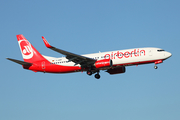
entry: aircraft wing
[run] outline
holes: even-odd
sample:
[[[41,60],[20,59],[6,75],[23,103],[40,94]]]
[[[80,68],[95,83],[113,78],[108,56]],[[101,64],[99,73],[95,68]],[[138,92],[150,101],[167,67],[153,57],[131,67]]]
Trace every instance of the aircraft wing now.
[[[33,64],[31,63],[22,61],[14,59],[9,58],[5,58],[11,61],[15,62],[21,65],[30,66]]]
[[[66,57],[69,61],[73,61],[75,64],[75,65],[79,64],[84,67],[85,67],[93,64],[97,61],[91,58],[79,55],[69,52],[59,49],[50,45],[44,37],[42,35],[42,38],[47,48],[49,48],[66,56]]]

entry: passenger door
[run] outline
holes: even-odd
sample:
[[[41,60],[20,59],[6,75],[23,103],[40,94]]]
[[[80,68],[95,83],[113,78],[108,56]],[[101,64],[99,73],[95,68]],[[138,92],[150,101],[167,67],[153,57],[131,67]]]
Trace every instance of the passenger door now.
[[[153,52],[150,48],[149,52],[149,56],[152,56],[153,54]]]
[[[42,68],[44,71],[45,67],[45,61],[43,61],[41,65],[42,65]]]

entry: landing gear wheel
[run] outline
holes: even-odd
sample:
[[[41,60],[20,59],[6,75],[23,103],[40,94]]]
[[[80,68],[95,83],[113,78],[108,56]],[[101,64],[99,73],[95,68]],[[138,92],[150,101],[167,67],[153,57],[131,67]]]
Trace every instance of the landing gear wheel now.
[[[88,69],[87,73],[90,77],[92,74],[93,73],[89,70]]]
[[[100,78],[100,75],[99,74],[95,74],[95,78],[98,79]]]
[[[157,69],[158,68],[155,64],[154,68]]]

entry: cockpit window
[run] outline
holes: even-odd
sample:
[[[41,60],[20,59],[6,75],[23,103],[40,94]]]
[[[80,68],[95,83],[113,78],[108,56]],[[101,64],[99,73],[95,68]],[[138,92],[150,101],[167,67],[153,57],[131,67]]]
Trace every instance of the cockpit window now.
[[[166,51],[162,49],[161,49],[156,51],[159,51],[157,52]]]

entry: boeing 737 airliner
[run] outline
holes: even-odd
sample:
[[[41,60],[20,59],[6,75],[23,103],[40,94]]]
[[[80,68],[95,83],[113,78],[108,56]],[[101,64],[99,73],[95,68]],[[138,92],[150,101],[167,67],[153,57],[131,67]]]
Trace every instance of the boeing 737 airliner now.
[[[79,55],[59,49],[50,45],[44,37],[42,37],[43,40],[47,48],[49,48],[66,56],[64,57],[58,58],[41,55],[31,44],[22,34],[18,35],[17,34],[17,38],[24,61],[8,58],[7,59],[17,63],[23,66],[24,70],[25,69],[31,70],[35,72],[54,73],[62,73],[81,72],[86,71],[88,75],[91,75],[95,73],[95,78],[99,79],[100,75],[99,74],[100,70],[105,70],[110,74],[116,74],[125,73],[125,67],[127,66],[144,64],[153,63],[155,64],[154,68],[157,69],[156,63],[157,64],[161,63],[165,60],[170,57],[171,57],[171,53],[164,51],[163,49],[150,47],[146,48],[136,48],[132,49],[120,50],[105,52],[94,53],[94,54]]]

